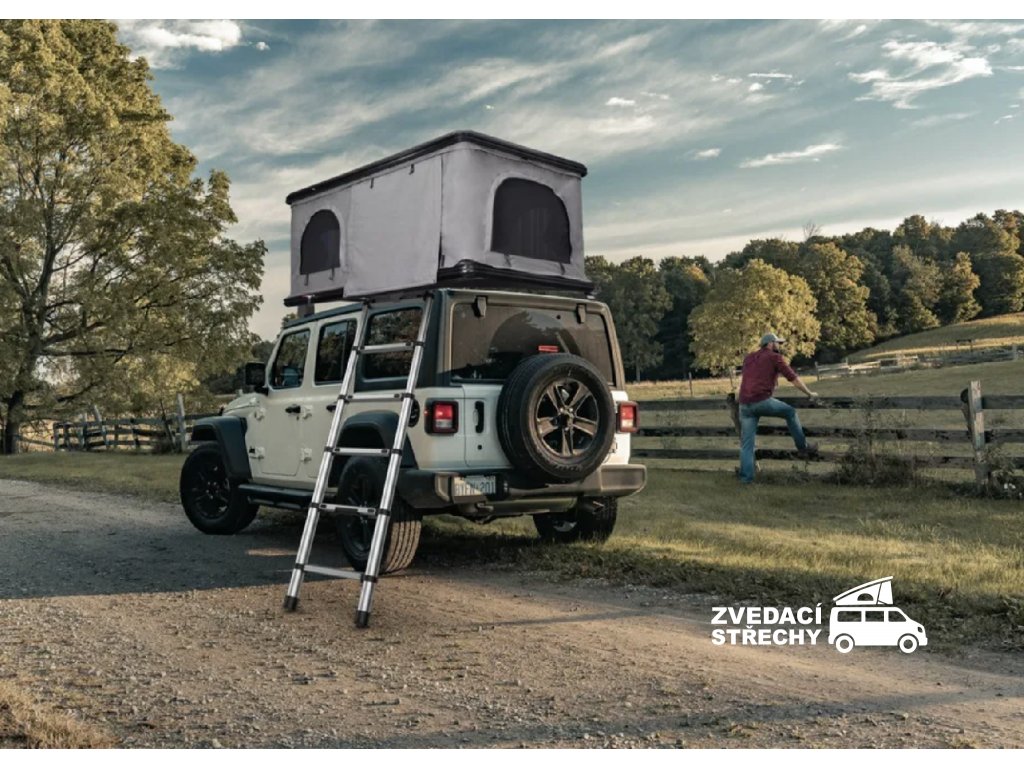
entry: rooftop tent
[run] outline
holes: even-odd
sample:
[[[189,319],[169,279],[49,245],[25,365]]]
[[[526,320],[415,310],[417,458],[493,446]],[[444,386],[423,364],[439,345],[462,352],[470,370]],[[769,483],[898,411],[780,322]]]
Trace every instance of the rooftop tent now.
[[[286,200],[291,207],[291,291],[285,305],[400,293],[431,286],[464,285],[493,288],[591,289],[583,270],[581,178],[588,172],[581,164],[473,132],[459,131],[293,193]]]
[[[893,605],[892,584],[893,577],[889,576],[862,584],[839,595],[834,598],[834,604],[843,606],[854,605]]]

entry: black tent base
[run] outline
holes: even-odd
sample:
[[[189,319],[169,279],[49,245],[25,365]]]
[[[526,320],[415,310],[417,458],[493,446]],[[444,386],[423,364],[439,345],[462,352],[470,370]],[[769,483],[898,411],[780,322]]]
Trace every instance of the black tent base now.
[[[594,292],[594,284],[589,281],[553,275],[543,275],[515,270],[498,268],[465,259],[452,267],[438,269],[436,282],[427,285],[411,286],[396,290],[381,293],[359,294],[345,294],[344,287],[310,294],[288,296],[284,302],[285,306],[300,308],[300,315],[305,314],[301,309],[306,305],[334,301],[390,300],[417,295],[436,288],[474,288],[483,290],[542,291],[588,295]]]

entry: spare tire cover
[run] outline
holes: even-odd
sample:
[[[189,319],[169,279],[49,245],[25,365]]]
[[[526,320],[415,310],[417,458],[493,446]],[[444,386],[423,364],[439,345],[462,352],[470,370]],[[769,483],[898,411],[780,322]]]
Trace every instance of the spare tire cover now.
[[[523,360],[507,378],[498,401],[497,429],[500,442],[510,463],[530,478],[545,483],[564,483],[582,480],[596,470],[608,455],[615,433],[615,411],[608,385],[599,371],[583,358],[568,354],[539,354]]]

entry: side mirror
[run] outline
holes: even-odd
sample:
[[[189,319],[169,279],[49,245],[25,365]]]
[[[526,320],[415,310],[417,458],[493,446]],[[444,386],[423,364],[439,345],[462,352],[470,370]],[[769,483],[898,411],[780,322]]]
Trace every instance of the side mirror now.
[[[266,364],[261,362],[247,362],[244,367],[244,383],[246,387],[251,387],[259,392],[266,392]]]

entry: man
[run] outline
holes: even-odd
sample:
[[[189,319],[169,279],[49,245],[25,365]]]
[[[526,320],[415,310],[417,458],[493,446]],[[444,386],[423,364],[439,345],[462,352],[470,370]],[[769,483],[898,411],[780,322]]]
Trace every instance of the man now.
[[[817,445],[808,445],[795,408],[773,397],[778,375],[781,374],[799,390],[812,399],[817,394],[809,390],[780,354],[780,346],[785,340],[769,332],[762,337],[759,350],[748,354],[744,360],[739,395],[739,415],[741,430],[740,481],[745,484],[753,482],[755,471],[755,439],[759,418],[767,416],[784,418],[798,451],[804,455],[817,452]]]

